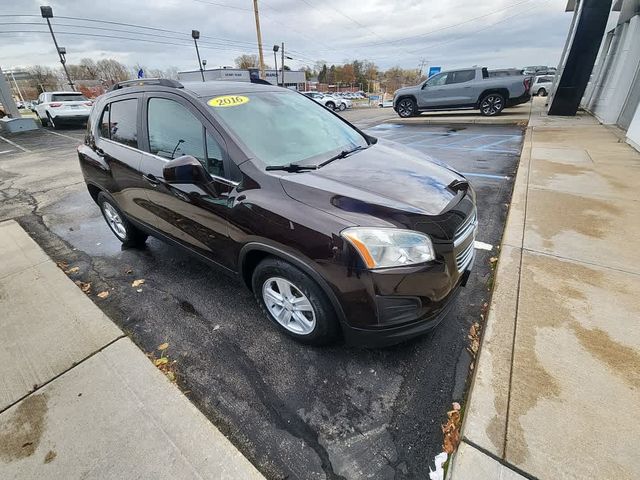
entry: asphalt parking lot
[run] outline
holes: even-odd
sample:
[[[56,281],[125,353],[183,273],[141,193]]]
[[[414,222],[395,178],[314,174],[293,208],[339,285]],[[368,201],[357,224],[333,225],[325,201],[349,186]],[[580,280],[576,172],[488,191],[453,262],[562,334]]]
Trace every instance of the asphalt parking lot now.
[[[74,149],[85,133],[77,128],[0,136],[0,221],[14,216],[54,260],[80,267],[71,278],[91,283],[91,297],[146,353],[166,341],[170,358],[177,361],[179,385],[194,402],[268,478],[368,478],[425,479],[434,456],[441,451],[441,426],[452,401],[462,401],[472,358],[467,350],[469,327],[481,318],[491,284],[490,258],[497,252],[478,248],[474,272],[446,321],[427,336],[387,349],[357,349],[340,346],[313,348],[297,344],[277,332],[258,309],[250,292],[238,281],[157,240],[150,238],[144,250],[123,250],[88,195],[78,167]],[[378,124],[369,118],[361,124],[370,134],[417,148],[465,173],[478,193],[480,230],[477,238],[489,248],[499,244],[522,142],[522,129],[514,126],[429,126],[417,124]],[[130,283],[138,278],[146,281],[141,287],[133,288]],[[96,293],[109,289],[107,299],[96,298]]]

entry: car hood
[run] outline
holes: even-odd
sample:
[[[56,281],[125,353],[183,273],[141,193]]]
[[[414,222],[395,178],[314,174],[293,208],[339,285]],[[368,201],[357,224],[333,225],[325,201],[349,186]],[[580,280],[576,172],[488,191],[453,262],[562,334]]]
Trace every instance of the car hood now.
[[[286,193],[294,199],[342,218],[356,225],[381,226],[412,226],[411,218],[437,217],[451,209],[465,193],[447,187],[454,182],[464,180],[463,176],[435,162],[429,157],[417,151],[392,142],[382,140],[366,149],[355,153],[343,159],[336,160],[319,169],[301,173],[282,174],[281,182]],[[470,208],[466,208],[464,215],[469,214]]]

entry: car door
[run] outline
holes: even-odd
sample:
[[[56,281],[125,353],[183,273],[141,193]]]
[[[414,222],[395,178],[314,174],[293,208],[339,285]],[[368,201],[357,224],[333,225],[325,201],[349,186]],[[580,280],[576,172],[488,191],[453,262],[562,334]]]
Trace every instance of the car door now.
[[[464,106],[475,104],[479,93],[475,87],[476,69],[469,69],[450,72],[445,85],[446,100],[449,105]]]
[[[108,192],[127,216],[144,223],[149,223],[150,219],[149,213],[142,204],[146,197],[145,187],[139,171],[142,155],[140,149],[139,120],[140,100],[139,95],[130,94],[115,97],[103,107],[99,117],[99,125],[96,131],[95,144],[91,153],[97,155],[108,166],[110,178],[104,183]]]
[[[214,127],[191,102],[178,95],[167,93],[156,93],[145,96],[143,115],[145,122],[145,149],[141,164],[142,177],[146,183],[148,207],[154,214],[153,227],[164,234],[227,268],[232,268],[235,262],[230,253],[231,243],[229,237],[228,216],[232,201],[229,196],[237,183],[228,178],[231,164],[223,138]],[[209,182],[202,185],[180,184],[169,184],[164,181],[163,168],[171,159],[190,154],[201,162],[209,174]]]
[[[423,83],[422,87],[418,96],[418,108],[433,108],[442,105],[445,93],[446,93],[444,89],[448,76],[448,72],[444,72],[433,76]]]

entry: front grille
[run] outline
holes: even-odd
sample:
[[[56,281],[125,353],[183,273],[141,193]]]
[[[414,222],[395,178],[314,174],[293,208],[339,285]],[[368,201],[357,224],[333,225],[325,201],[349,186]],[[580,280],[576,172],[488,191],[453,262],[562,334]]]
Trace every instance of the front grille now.
[[[474,241],[478,223],[477,220],[477,214],[474,208],[473,213],[469,216],[456,232],[454,240],[454,248],[457,270],[462,273],[469,265],[473,259],[474,253]],[[456,251],[456,248],[467,243],[460,251]],[[471,235],[471,241],[468,240]]]
[[[471,262],[473,258],[474,252],[474,243],[472,240],[464,250],[456,254],[456,265],[459,272],[465,271],[468,266]]]

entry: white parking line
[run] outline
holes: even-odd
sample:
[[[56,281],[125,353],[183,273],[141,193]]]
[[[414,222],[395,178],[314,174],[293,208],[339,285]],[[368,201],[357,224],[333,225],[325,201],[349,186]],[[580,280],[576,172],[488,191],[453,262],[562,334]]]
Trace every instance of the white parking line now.
[[[31,151],[29,149],[25,148],[10,140],[2,136],[0,136],[0,140],[2,140],[15,147],[23,151],[23,152],[30,153]]]
[[[474,246],[476,249],[490,251],[493,249],[493,246],[490,244],[484,242],[478,241],[474,241]]]
[[[0,151],[0,155],[3,154],[12,152],[15,150],[2,150],[4,151]]]
[[[74,137],[56,132],[46,129],[43,131],[46,131],[48,133],[62,137],[70,139],[76,142],[82,142],[82,140]]]

